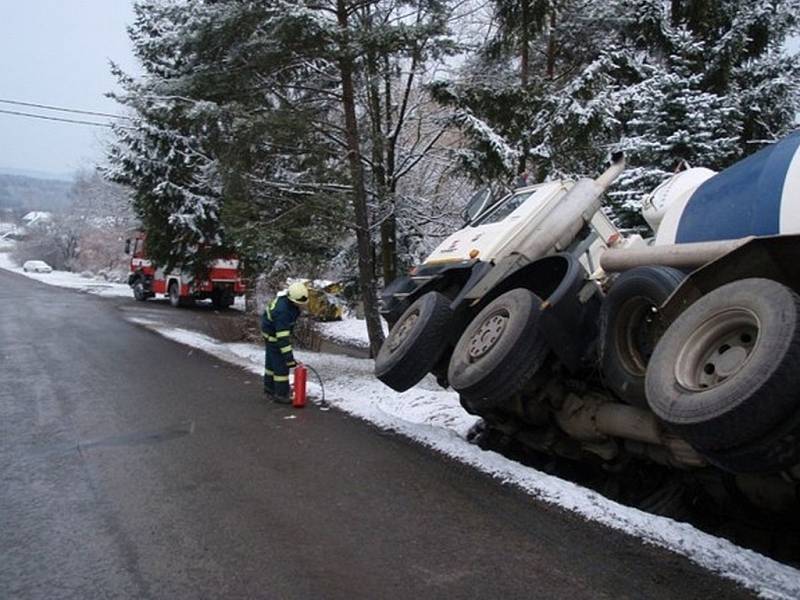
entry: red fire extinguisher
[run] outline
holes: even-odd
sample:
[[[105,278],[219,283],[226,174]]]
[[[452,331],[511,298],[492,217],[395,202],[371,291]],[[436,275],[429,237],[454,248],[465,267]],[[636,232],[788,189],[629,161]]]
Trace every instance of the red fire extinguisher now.
[[[306,402],[307,370],[306,366],[299,362],[294,369],[294,391],[292,403],[293,407],[297,408],[301,408],[305,407]]]

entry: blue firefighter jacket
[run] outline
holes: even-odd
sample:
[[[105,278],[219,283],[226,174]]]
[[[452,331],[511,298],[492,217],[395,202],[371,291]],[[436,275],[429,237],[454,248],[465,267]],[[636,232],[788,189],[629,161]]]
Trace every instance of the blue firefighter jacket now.
[[[276,343],[287,364],[294,363],[293,348],[289,339],[300,311],[297,306],[284,295],[277,297],[266,306],[261,318],[261,328],[262,334],[268,343]]]

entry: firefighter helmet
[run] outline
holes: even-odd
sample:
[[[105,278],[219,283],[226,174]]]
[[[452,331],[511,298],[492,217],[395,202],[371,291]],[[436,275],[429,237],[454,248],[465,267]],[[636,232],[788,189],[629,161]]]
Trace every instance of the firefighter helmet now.
[[[297,304],[307,304],[309,296],[307,286],[300,282],[294,282],[288,288],[288,296],[291,301]]]

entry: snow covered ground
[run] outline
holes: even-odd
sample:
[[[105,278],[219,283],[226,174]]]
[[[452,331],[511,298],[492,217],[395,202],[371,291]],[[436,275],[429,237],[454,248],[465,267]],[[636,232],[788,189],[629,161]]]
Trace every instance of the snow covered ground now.
[[[339,342],[364,349],[369,348],[369,344],[365,320],[352,317],[347,317],[340,321],[318,323],[315,325],[324,337]],[[384,321],[382,321],[385,335],[389,333]]]
[[[317,370],[324,383],[325,398],[332,406],[386,429],[396,432],[491,475],[504,483],[516,485],[538,499],[574,512],[588,519],[628,533],[654,545],[673,551],[718,574],[757,592],[763,598],[800,598],[800,571],[724,540],[702,532],[689,525],[620,505],[590,490],[514,462],[496,453],[483,451],[465,441],[465,435],[476,419],[463,411],[455,394],[441,390],[430,377],[405,393],[398,394],[378,382],[372,374],[372,361],[320,353],[296,352],[297,358]],[[223,343],[200,333],[142,319],[131,319],[170,339],[210,354],[258,374],[263,371],[263,348],[257,344]],[[129,286],[88,280],[71,273],[55,272],[51,274],[24,274],[43,282],[105,296],[130,295]],[[326,336],[354,344],[365,344],[366,330],[363,320],[348,319],[341,322],[323,324],[321,328]],[[309,373],[309,393],[321,400],[322,391],[314,373]],[[0,248],[0,268],[22,272]]]
[[[296,358],[317,370],[324,383],[325,399],[333,406],[385,429],[396,432],[491,475],[504,483],[514,484],[538,499],[574,512],[588,519],[628,533],[647,542],[685,556],[700,565],[757,592],[763,598],[800,598],[800,571],[720,538],[704,533],[689,525],[618,504],[590,490],[514,462],[496,453],[483,451],[465,440],[466,433],[476,420],[460,407],[456,394],[441,390],[430,377],[403,394],[395,393],[376,380],[372,372],[372,361],[327,354],[297,351]],[[263,371],[263,348],[257,344],[222,343],[201,333],[167,326],[156,322],[132,319],[169,339],[205,352],[259,374]],[[321,390],[314,373],[309,373],[309,394],[321,400]],[[340,321],[343,336],[352,335],[356,324]],[[336,329],[336,323],[329,323],[328,329]]]
[[[109,282],[103,280],[87,278],[75,273],[60,271],[54,271],[50,273],[25,273],[11,258],[9,254],[0,248],[0,268],[21,274],[30,278],[49,284],[81,291],[107,297],[132,297],[131,288],[125,284]]]

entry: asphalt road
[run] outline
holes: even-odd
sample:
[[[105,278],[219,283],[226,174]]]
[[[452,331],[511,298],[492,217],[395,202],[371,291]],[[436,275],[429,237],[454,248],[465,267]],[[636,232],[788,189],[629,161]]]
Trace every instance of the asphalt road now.
[[[50,287],[0,269],[0,598],[484,598],[739,598],[751,595],[680,558],[537,502],[525,494],[397,436],[387,434],[336,411],[296,410],[263,402],[258,377],[164,339],[122,319],[121,303]]]

